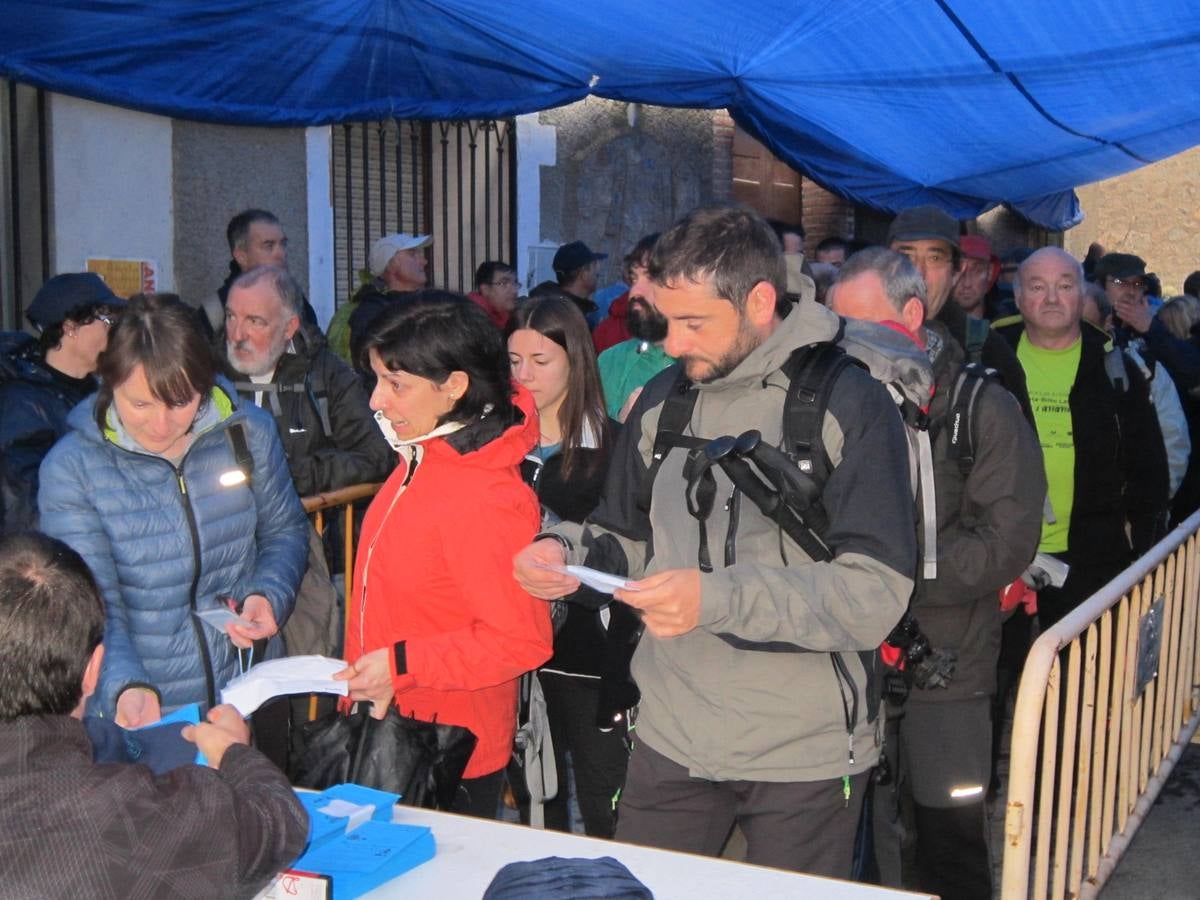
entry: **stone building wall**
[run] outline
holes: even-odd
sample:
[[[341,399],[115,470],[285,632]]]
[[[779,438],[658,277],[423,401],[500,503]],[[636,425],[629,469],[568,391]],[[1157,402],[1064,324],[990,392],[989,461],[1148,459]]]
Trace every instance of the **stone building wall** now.
[[[1092,242],[1099,242],[1107,251],[1137,254],[1146,261],[1149,270],[1157,273],[1167,296],[1178,294],[1187,275],[1200,268],[1200,147],[1117,177],[1079,188],[1078,192],[1086,217],[1083,223],[1066,233],[1064,244],[1067,250],[1082,259]]]
[[[539,114],[539,122],[556,127],[556,165],[541,167],[540,228],[542,240],[558,243],[581,239],[596,251],[609,253],[600,273],[601,285],[620,279],[622,258],[642,235],[665,228],[691,208],[713,199],[713,124],[711,111],[666,108],[591,98]]]

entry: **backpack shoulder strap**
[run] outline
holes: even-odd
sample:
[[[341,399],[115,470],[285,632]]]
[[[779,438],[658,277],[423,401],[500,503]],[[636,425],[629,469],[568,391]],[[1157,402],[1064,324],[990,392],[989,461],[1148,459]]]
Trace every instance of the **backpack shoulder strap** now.
[[[973,426],[974,410],[979,393],[987,381],[997,377],[995,371],[976,364],[964,365],[956,380],[951,396],[947,422],[944,427],[949,429],[949,441],[948,458],[956,461],[962,474],[968,476],[974,465],[976,453]]]
[[[231,424],[226,430],[226,434],[235,459],[236,466],[244,474],[247,487],[251,484],[254,468],[254,460],[243,422],[238,421]]]
[[[965,349],[968,363],[972,365],[982,365],[982,353],[991,325],[987,320],[976,318],[972,316],[966,316],[966,336]]]
[[[665,397],[660,410],[649,467],[637,496],[637,507],[647,513],[650,508],[654,481],[665,457],[674,447],[689,446],[704,442],[688,438],[683,434],[690,422],[697,398],[697,392],[680,367]]]
[[[783,412],[783,450],[794,459],[800,471],[811,476],[822,489],[832,469],[823,441],[823,423],[833,386],[843,369],[854,361],[832,341],[796,348],[782,368],[789,381]]]

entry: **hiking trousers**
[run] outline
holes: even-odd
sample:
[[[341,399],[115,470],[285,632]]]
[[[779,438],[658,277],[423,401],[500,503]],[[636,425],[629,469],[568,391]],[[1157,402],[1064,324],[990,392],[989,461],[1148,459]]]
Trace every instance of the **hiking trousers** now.
[[[991,766],[991,697],[984,696],[952,701],[925,701],[915,689],[901,708],[889,703],[884,752],[892,775],[889,783],[875,786],[874,833],[875,849],[884,885],[936,893],[945,900],[985,900],[992,895],[991,852],[985,801]],[[905,804],[911,808],[910,816],[902,815]]]
[[[849,777],[850,799],[845,798],[842,778],[809,782],[715,781],[691,777],[686,769],[638,740],[633,751],[619,805],[616,840],[658,848],[714,856],[720,855],[735,823],[740,826],[748,845],[746,862],[816,875],[850,879],[855,837],[868,775],[865,771]]]

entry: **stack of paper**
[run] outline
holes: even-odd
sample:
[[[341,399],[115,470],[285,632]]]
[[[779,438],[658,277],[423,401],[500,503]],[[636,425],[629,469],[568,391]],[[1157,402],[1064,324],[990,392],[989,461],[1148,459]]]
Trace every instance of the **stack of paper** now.
[[[241,676],[230,681],[222,691],[222,702],[232,704],[245,718],[274,697],[293,694],[327,693],[345,696],[348,692],[348,682],[335,680],[331,677],[348,665],[343,661],[315,655],[282,658],[260,663]]]

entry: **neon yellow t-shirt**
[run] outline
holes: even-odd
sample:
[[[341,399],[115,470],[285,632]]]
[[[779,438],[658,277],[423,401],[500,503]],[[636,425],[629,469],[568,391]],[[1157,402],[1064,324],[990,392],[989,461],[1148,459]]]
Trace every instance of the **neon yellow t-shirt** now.
[[[1039,551],[1045,552],[1062,552],[1068,550],[1068,535],[1074,492],[1075,452],[1069,397],[1080,363],[1082,342],[1080,338],[1065,350],[1048,350],[1033,346],[1023,332],[1018,345],[1017,355],[1026,375],[1027,386],[1043,455],[1049,496],[1055,519],[1055,523],[1043,522]]]

